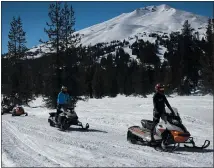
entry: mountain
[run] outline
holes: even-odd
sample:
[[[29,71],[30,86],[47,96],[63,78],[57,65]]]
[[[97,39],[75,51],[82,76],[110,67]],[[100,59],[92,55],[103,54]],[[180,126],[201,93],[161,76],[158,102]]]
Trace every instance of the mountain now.
[[[188,12],[176,9],[164,4],[157,6],[150,6],[142,8],[137,9],[129,13],[124,13],[114,18],[99,24],[94,25],[76,32],[77,33],[81,34],[82,39],[81,40],[82,45],[94,45],[98,43],[105,42],[110,42],[114,40],[127,40],[131,44],[136,41],[136,37],[139,39],[147,40],[154,43],[157,37],[151,36],[151,34],[168,35],[173,31],[181,31],[183,23],[188,20],[191,25],[195,30],[199,32],[199,38],[202,38],[204,36],[208,19],[207,17],[201,16]],[[50,51],[45,44],[41,44],[36,46],[28,51],[29,55],[30,56],[34,55],[36,59],[44,54]],[[163,46],[160,46],[160,58],[166,50]],[[123,49],[130,54],[133,58],[136,56],[131,55],[131,50],[127,47]]]
[[[127,39],[130,37],[138,36],[145,32],[146,34],[153,33],[163,34],[165,33],[169,34],[173,31],[180,31],[185,20],[188,20],[192,27],[197,31],[199,31],[200,36],[203,35],[206,27],[208,18],[203,16],[196,15],[192,13],[179,10],[173,8],[167,5],[162,5],[158,6],[150,6],[142,8],[137,9],[132,12],[128,13],[124,13],[110,20],[104,22],[76,32],[84,35],[82,39],[82,43],[86,45],[91,44],[93,45],[99,42],[109,42],[113,40],[120,40]]]

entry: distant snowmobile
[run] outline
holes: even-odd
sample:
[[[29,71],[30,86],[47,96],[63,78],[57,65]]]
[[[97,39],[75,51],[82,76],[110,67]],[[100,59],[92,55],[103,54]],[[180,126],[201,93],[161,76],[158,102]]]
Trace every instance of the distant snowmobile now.
[[[7,113],[11,114],[12,112],[10,111],[12,111],[14,106],[9,105],[5,104],[2,104],[1,107],[1,113],[2,115],[6,113]]]
[[[182,123],[181,119],[178,112],[177,113],[177,109],[173,108],[175,113],[174,115],[168,111],[166,114],[167,121],[166,123],[163,121],[159,122],[155,128],[154,133],[155,144],[151,144],[150,142],[151,138],[151,130],[153,121],[141,119],[142,129],[138,126],[132,126],[128,128],[127,136],[127,140],[131,142],[131,143],[145,145],[152,146],[156,148],[158,148],[164,151],[171,151],[171,152],[177,149],[180,145],[180,144],[184,144],[184,147],[189,148],[193,148],[202,149],[206,148],[210,145],[210,141],[209,140],[205,140],[204,145],[200,147],[196,146],[194,141],[190,134]],[[188,146],[187,144],[192,144],[192,146]]]
[[[58,121],[55,120],[55,118],[56,112],[49,113],[50,115],[48,119],[48,122],[51,124],[49,125],[54,127],[56,126],[60,127],[61,130],[66,130],[72,125],[80,126],[83,129],[87,130],[89,127],[89,126],[88,122],[84,128],[83,125],[78,119],[78,117],[75,111],[74,112],[74,108],[70,107],[71,108],[61,108],[62,113],[59,114]]]
[[[12,112],[12,116],[20,116],[25,114],[25,116],[28,116],[28,113],[23,110],[25,109],[21,106],[17,105],[17,106],[13,108]]]
[[[24,114],[26,115],[24,116],[28,116],[28,113],[23,110],[25,109],[21,106],[17,105],[14,107],[14,105],[2,105],[1,108],[1,113],[2,115],[6,113],[11,114],[13,115],[11,116],[20,116]]]

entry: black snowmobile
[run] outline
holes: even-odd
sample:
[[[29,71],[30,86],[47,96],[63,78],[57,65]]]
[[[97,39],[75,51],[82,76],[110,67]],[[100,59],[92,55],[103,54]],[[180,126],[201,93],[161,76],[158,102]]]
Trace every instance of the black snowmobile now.
[[[132,126],[128,128],[127,136],[127,140],[132,143],[136,144],[145,145],[151,146],[164,151],[171,151],[171,152],[177,149],[180,145],[180,144],[184,144],[184,147],[189,148],[193,148],[202,149],[206,148],[210,145],[210,141],[209,140],[205,140],[204,145],[200,147],[196,146],[194,141],[190,134],[182,123],[181,119],[178,112],[176,108],[173,108],[175,114],[170,113],[168,109],[167,108],[166,119],[166,123],[163,121],[159,122],[155,128],[154,133],[154,135],[155,143],[151,143],[151,130],[153,122],[154,121],[141,119],[142,128],[138,126]],[[188,146],[187,144],[192,144],[192,146]]]
[[[1,104],[1,113],[2,115],[6,113],[11,113],[12,109],[13,111],[14,106],[11,102],[10,104],[10,99],[8,97],[4,96],[2,101]]]
[[[1,107],[1,113],[2,115],[6,113],[9,113],[10,114],[13,109],[13,106],[8,105],[4,104],[2,104]]]
[[[75,111],[74,112],[74,107],[68,107],[66,108],[61,108],[61,113],[60,113],[57,121],[56,122],[55,115],[56,117],[56,112],[49,113],[50,115],[48,119],[48,121],[50,124],[50,126],[57,127],[59,127],[62,131],[66,130],[72,125],[80,126],[83,129],[87,130],[89,128],[89,124],[87,122],[85,128],[82,123],[78,120],[78,117]]]

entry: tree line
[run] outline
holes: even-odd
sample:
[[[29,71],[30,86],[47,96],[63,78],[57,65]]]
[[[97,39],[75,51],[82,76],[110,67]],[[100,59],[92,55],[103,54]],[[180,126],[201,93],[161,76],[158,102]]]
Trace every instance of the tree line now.
[[[157,35],[155,43],[138,39],[132,44],[127,41],[113,41],[109,43],[99,43],[93,46],[81,46],[81,36],[75,32],[74,26],[75,24],[75,18],[73,8],[66,3],[56,2],[50,5],[48,13],[49,19],[44,30],[49,37],[48,41],[39,40],[42,44],[46,44],[51,52],[49,53],[43,53],[42,57],[35,59],[30,59],[27,55],[27,46],[26,34],[23,28],[21,18],[13,18],[9,34],[8,51],[2,59],[2,93],[8,95],[15,93],[19,93],[22,100],[26,103],[31,100],[34,96],[41,95],[45,96],[47,104],[51,107],[55,107],[57,95],[62,85],[67,86],[70,94],[76,97],[84,95],[90,97],[101,98],[104,96],[109,96],[114,97],[118,94],[133,95],[141,95],[146,96],[154,91],[154,85],[159,82],[166,84],[166,92],[169,94],[176,90],[179,94],[184,95],[190,94],[190,90],[199,88],[205,93],[211,93],[214,89],[214,55],[212,50],[213,46],[214,32],[214,19],[209,19],[205,37],[200,40],[197,34],[187,20],[183,25],[181,32],[172,32],[168,37]],[[161,61],[158,55],[160,45],[167,49],[164,55],[164,62]],[[128,47],[132,50],[132,55],[136,55],[137,59],[132,59],[129,54],[124,51],[123,47]]]

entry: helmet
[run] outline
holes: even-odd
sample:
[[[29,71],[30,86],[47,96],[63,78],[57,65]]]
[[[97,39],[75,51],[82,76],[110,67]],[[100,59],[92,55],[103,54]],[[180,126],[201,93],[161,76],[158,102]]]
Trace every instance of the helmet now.
[[[63,86],[61,87],[61,91],[65,91],[66,92],[67,91],[67,87]]]
[[[155,90],[155,91],[160,93],[164,94],[164,85],[163,85],[159,83],[157,85],[156,83]]]

